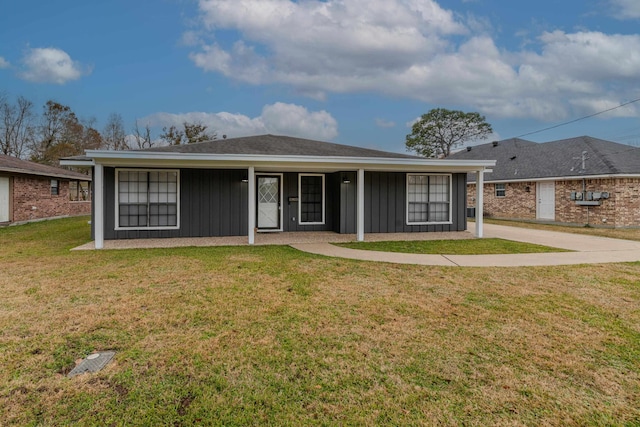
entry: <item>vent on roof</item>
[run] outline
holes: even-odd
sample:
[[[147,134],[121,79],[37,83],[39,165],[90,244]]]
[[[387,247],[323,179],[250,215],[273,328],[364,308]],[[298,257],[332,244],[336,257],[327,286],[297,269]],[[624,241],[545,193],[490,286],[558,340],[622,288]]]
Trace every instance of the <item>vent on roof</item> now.
[[[467,146],[466,148],[467,152],[471,151],[472,149],[472,147],[471,146]]]
[[[513,155],[515,156],[510,157],[510,160],[515,160],[517,156]]]
[[[498,141],[493,141],[492,143],[493,147],[499,146],[498,145]]]

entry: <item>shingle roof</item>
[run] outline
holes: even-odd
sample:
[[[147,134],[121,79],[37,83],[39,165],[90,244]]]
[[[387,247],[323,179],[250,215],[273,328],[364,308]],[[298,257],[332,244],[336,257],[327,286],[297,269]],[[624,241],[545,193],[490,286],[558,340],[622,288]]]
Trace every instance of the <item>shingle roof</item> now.
[[[268,135],[242,137],[210,141],[199,143],[170,146],[154,147],[142,150],[133,150],[133,151],[215,154],[269,155],[274,156],[284,156],[288,155],[299,156],[328,157],[364,157],[387,158],[419,158],[406,154],[394,153],[364,148],[293,137],[273,135]]]
[[[0,172],[7,172],[43,176],[75,180],[91,181],[91,177],[83,174],[63,169],[41,164],[23,160],[9,156],[0,154]]]
[[[486,176],[486,180],[497,181],[563,177],[628,174],[640,174],[640,148],[630,146],[587,136],[573,138],[542,143],[537,143],[520,139],[511,139],[472,147],[469,151],[465,150],[452,154],[449,158],[462,160],[495,159],[497,161],[492,173]],[[585,168],[582,170],[582,155],[584,151],[586,157]]]

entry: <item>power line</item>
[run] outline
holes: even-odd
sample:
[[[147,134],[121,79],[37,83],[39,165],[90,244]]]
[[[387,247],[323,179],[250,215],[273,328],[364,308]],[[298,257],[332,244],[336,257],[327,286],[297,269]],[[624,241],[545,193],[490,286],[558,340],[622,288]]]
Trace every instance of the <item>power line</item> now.
[[[535,131],[527,133],[514,137],[515,138],[521,138],[525,136],[536,134],[570,124],[593,117],[622,107],[636,102],[640,101],[640,97],[636,99],[632,100],[611,108],[592,114],[569,121],[555,125],[542,129]]]

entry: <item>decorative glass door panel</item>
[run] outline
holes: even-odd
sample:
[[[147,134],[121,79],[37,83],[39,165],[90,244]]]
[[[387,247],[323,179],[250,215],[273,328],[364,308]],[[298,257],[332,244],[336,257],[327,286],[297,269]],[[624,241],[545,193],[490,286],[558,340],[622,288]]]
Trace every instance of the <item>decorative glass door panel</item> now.
[[[280,229],[280,177],[276,176],[258,176],[257,181],[257,225],[258,229]]]

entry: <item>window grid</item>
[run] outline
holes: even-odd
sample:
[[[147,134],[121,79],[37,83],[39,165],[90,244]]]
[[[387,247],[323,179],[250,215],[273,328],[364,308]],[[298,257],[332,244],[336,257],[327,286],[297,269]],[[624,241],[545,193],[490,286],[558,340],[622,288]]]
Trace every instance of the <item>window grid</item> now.
[[[450,222],[450,176],[446,175],[408,175],[408,209],[407,220],[409,224],[416,223]]]
[[[118,171],[118,213],[119,227],[134,227],[138,228],[151,227],[177,227],[177,216],[178,173],[174,171]]]
[[[323,191],[323,182],[324,176],[320,175],[300,175],[300,196],[299,200],[300,206],[300,223],[324,223],[323,212],[323,200],[324,196]]]
[[[495,196],[498,197],[505,197],[506,195],[506,188],[504,183],[502,184],[495,184]]]
[[[50,194],[53,195],[59,195],[59,180],[55,179],[52,179],[50,185]]]

